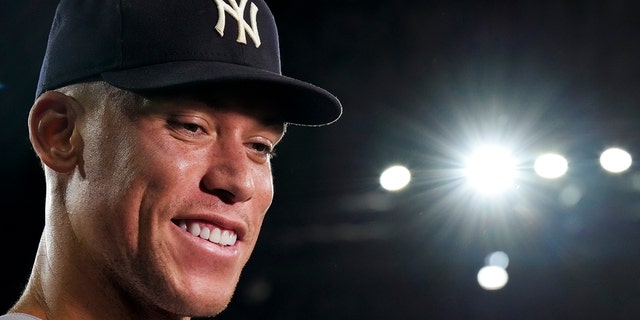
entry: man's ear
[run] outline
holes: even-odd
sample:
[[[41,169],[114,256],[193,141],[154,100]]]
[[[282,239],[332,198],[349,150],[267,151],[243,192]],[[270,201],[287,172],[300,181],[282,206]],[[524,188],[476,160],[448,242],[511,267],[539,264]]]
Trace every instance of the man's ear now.
[[[65,173],[71,172],[78,163],[81,157],[82,141],[76,126],[81,106],[74,98],[59,92],[53,91],[49,91],[44,93],[36,100],[29,113],[29,137],[34,149],[44,164],[56,171]]]

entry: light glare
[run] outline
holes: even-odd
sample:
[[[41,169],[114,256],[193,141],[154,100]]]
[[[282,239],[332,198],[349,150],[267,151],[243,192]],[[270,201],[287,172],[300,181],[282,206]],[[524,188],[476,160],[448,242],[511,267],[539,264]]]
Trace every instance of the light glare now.
[[[498,147],[489,146],[478,149],[469,159],[467,163],[466,174],[469,184],[481,192],[487,194],[495,194],[501,192],[513,184],[516,174],[516,164],[515,160],[508,151]]]
[[[477,276],[477,280],[479,284],[483,289],[488,290],[498,290],[503,288],[507,284],[508,280],[508,275],[507,271],[503,268],[498,266],[485,266],[479,270]]]
[[[389,191],[396,191],[402,189],[407,186],[411,179],[411,174],[409,170],[403,166],[397,165],[388,168],[382,173],[379,180],[382,187]]]
[[[562,176],[567,172],[568,168],[568,162],[562,155],[556,154],[548,153],[550,154],[544,154],[537,158],[534,164],[534,169],[537,174],[541,177],[548,179],[554,179],[558,178]]]
[[[630,154],[626,151],[622,149],[618,148],[609,148],[602,153],[600,157],[600,163],[603,169],[609,172],[614,173],[620,173],[625,171],[631,166],[632,162],[632,158]]]
[[[507,254],[505,252],[501,251],[497,251],[490,254],[486,257],[486,265],[493,266],[497,266],[506,269],[508,266],[509,262],[509,258]]]

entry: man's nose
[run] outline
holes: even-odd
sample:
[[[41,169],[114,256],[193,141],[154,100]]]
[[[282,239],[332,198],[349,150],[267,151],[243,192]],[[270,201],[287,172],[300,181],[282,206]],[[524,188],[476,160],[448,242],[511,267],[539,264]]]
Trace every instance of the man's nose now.
[[[219,197],[226,203],[244,202],[252,198],[255,190],[255,184],[252,163],[248,157],[244,145],[239,142],[219,142],[213,149],[208,158],[209,166],[202,180],[202,188],[207,192],[215,195]]]

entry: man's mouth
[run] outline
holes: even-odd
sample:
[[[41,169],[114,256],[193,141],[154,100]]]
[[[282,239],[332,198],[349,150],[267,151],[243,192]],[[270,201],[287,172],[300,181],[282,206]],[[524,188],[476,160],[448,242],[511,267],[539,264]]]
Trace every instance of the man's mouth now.
[[[237,239],[237,235],[234,231],[230,230],[221,229],[217,227],[211,226],[206,226],[200,223],[192,221],[178,220],[180,221],[174,221],[174,223],[194,236],[198,237],[223,246],[231,246],[235,244]]]

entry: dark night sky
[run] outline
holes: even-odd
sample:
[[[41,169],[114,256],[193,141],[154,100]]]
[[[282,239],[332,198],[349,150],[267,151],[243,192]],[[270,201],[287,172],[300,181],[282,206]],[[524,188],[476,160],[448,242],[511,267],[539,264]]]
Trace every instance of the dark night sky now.
[[[327,128],[291,128],[274,161],[276,199],[263,228],[261,241],[241,280],[235,299],[220,319],[610,319],[630,319],[640,317],[640,235],[638,190],[631,187],[639,176],[635,165],[630,172],[619,176],[606,175],[596,166],[598,152],[611,143],[624,146],[640,156],[638,136],[640,89],[639,7],[632,1],[368,1],[356,0],[309,2],[310,1],[269,1],[279,25],[284,73],[319,85],[335,93],[344,102],[344,118]],[[55,2],[27,0],[0,3],[0,116],[5,120],[0,137],[3,154],[1,194],[7,210],[1,232],[6,269],[2,277],[2,308],[8,308],[18,296],[29,273],[43,219],[43,179],[27,140],[26,115],[31,104]],[[567,178],[555,183],[544,183],[532,178],[522,182],[520,196],[495,204],[474,201],[455,188],[457,157],[481,138],[498,138],[514,144],[525,159],[550,148],[570,155],[572,168]],[[509,253],[509,284],[500,291],[483,291],[474,277],[487,254],[498,249]],[[412,186],[401,192],[387,195],[377,184],[380,170],[392,163],[403,163],[413,170]],[[584,190],[583,198],[572,208],[557,204],[558,193],[571,184]]]

